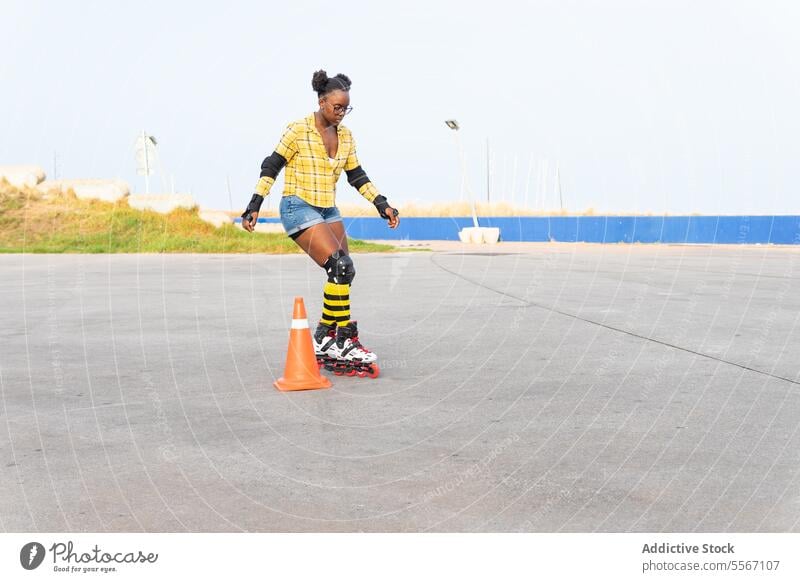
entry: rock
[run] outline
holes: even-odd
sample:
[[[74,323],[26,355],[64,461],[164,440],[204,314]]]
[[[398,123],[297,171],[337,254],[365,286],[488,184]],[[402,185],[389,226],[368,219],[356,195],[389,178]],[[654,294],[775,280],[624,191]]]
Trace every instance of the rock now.
[[[272,233],[285,233],[285,229],[283,227],[281,223],[257,223],[255,227],[255,232]]]
[[[184,208],[188,209],[194,207],[195,203],[191,195],[187,194],[133,194],[128,197],[128,203],[130,207],[142,210],[151,210],[162,214],[166,214],[178,208]]]
[[[129,195],[130,191],[129,185],[125,182],[121,180],[91,179],[66,179],[62,180],[48,180],[43,182],[36,187],[44,193],[55,190],[62,193],[66,193],[69,189],[73,190],[76,196],[81,199],[96,199],[110,202],[114,202]]]
[[[0,178],[4,179],[14,186],[19,188],[26,187],[33,187],[44,181],[46,176],[44,171],[41,167],[32,165],[21,165],[19,166],[0,166]]]
[[[233,218],[227,213],[223,211],[203,209],[199,211],[199,218],[209,223],[218,228],[225,224],[230,224],[233,222]]]

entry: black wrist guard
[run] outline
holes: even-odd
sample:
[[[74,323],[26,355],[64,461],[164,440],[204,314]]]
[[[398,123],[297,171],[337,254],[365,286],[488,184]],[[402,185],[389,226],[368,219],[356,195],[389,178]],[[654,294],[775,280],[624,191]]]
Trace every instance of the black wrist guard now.
[[[264,200],[264,197],[258,194],[253,194],[252,198],[243,214],[240,216],[243,218],[247,218],[249,219],[252,212],[259,212],[261,207]]]
[[[391,208],[395,211],[395,215],[399,215],[397,209],[392,208],[388,203],[387,199],[382,195],[377,195],[373,201],[373,203],[378,211],[379,215],[384,219],[388,219],[390,218],[386,211],[387,209]]]

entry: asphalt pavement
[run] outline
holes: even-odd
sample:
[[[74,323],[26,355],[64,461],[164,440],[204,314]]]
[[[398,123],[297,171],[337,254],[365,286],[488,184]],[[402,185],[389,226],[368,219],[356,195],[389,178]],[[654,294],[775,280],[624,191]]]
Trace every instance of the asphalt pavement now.
[[[320,311],[324,273],[303,255],[3,255],[0,265],[0,531],[88,531],[139,532],[306,531],[713,532],[800,532],[800,249],[790,247],[549,244],[463,245],[459,243],[407,243],[402,253],[354,255],[357,273],[351,292],[353,317],[358,320],[362,343],[378,354],[382,372],[378,380],[332,376],[333,389],[282,394],[271,385],[283,370],[294,296],[304,296],[312,322]]]

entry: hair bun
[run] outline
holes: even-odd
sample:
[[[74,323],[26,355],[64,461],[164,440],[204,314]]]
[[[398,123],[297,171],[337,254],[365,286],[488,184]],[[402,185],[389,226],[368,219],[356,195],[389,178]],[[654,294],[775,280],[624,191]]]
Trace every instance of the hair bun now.
[[[324,91],[329,80],[328,76],[325,70],[318,70],[313,74],[312,81],[312,87],[318,94]]]
[[[342,90],[349,91],[351,84],[352,84],[350,78],[345,75],[340,73],[335,76],[334,79],[337,80],[339,85]]]

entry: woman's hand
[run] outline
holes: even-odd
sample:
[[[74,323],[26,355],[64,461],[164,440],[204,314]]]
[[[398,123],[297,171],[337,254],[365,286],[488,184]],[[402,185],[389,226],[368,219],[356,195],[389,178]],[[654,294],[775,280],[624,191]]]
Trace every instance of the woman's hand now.
[[[388,217],[388,224],[389,228],[394,229],[398,226],[400,221],[398,213],[396,209],[390,207],[386,209],[386,213]]]
[[[399,224],[399,212],[388,204],[386,197],[382,195],[378,195],[374,198],[373,203],[382,219],[388,220],[388,226],[392,229],[396,228]]]
[[[253,232],[256,224],[258,216],[258,212],[251,212],[250,214],[242,218],[242,225],[245,230],[249,232]]]

